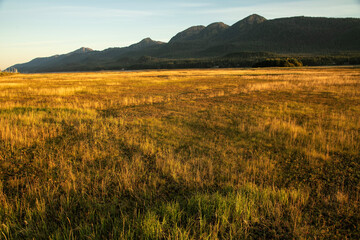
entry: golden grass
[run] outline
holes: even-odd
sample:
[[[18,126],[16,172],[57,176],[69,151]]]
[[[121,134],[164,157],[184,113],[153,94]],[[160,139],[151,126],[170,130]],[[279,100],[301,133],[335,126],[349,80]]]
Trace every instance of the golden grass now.
[[[355,238],[359,235],[360,147],[360,76],[358,67],[337,67],[332,68],[171,70],[148,71],[45,74],[15,74],[0,77],[0,235],[6,239],[28,238],[47,239],[116,239],[133,238],[200,239],[309,238]]]

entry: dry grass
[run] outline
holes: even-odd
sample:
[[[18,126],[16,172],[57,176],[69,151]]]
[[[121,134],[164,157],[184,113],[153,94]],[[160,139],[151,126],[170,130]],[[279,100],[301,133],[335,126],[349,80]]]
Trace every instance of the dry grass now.
[[[213,239],[232,238],[236,239],[275,238],[289,239],[324,238],[354,239],[359,238],[360,146],[360,70],[356,67],[330,68],[191,70],[46,74],[20,74],[0,76],[0,238],[9,239],[122,239],[126,238]]]

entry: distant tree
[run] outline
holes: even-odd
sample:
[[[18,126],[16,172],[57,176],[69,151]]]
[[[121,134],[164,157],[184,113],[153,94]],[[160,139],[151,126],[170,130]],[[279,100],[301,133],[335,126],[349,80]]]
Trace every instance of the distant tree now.
[[[290,58],[282,59],[277,58],[275,59],[267,59],[263,61],[258,62],[253,65],[253,67],[257,68],[258,67],[299,67],[303,66],[302,62],[299,60],[294,58]]]
[[[295,58],[290,58],[286,60],[288,61],[287,62],[291,63],[292,64],[296,67],[300,67],[303,66],[303,63],[299,60]]]

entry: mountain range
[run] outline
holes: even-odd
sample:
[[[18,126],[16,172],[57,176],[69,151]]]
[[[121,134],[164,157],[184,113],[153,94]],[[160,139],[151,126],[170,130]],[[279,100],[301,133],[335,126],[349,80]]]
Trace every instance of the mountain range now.
[[[37,58],[27,63],[10,66],[23,73],[42,72],[83,71],[124,69],[145,66],[149,63],[155,64],[168,61],[189,61],[189,59],[203,59],[226,58],[230,56],[242,56],[246,59],[250,56],[265,56],[274,54],[291,55],[316,55],[360,52],[360,18],[354,18],[293,17],[268,20],[261,16],[253,14],[237,22],[231,26],[221,22],[213,23],[207,26],[193,26],[177,34],[167,43],[153,40],[149,38],[144,39],[138,43],[122,48],[109,48],[102,51],[97,51],[83,47],[70,53],[43,58]]]

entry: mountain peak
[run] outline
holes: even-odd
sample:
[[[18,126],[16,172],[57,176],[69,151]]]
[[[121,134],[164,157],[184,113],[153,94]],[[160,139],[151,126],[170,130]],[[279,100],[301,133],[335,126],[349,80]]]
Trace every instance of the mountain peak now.
[[[259,24],[266,21],[266,18],[265,18],[261,16],[256,14],[253,14],[239,21],[232,26],[232,28],[238,28],[236,29],[245,28],[243,27]]]
[[[146,37],[148,38],[145,38],[138,43],[151,43],[156,41],[153,41],[150,37]]]
[[[206,28],[209,29],[225,29],[229,27],[229,26],[225,24],[222,22],[217,22],[213,23],[207,26]]]
[[[85,53],[95,51],[93,49],[84,47],[82,47],[78,49],[70,53]]]
[[[135,44],[129,46],[130,49],[137,49],[153,46],[157,45],[164,44],[163,42],[159,41],[155,41],[148,37],[149,38],[145,38],[139,42]]]
[[[224,32],[225,30],[229,28],[230,27],[222,22],[216,22],[209,25],[200,32],[195,36],[193,37],[194,39],[192,40],[203,40],[210,41],[217,36]]]
[[[243,21],[249,24],[256,24],[266,21],[267,19],[257,14],[253,14],[247,17],[240,21]]]

